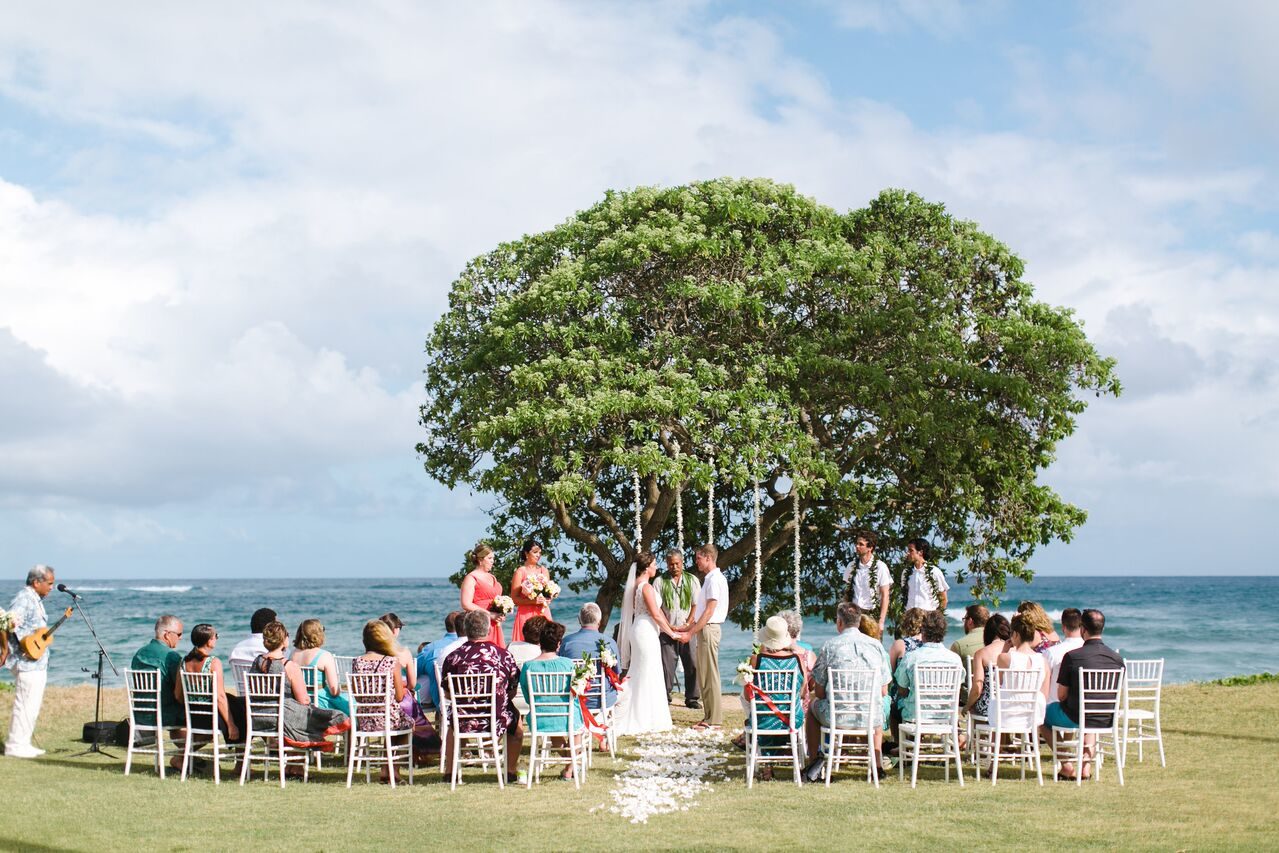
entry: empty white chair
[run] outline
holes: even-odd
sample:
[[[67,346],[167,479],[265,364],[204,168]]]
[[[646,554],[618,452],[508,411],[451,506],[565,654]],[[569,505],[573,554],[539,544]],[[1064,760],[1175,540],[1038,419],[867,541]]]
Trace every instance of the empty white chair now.
[[[164,749],[164,728],[161,724],[160,673],[155,670],[140,670],[126,669],[125,673],[129,710],[129,743],[127,747],[124,775],[130,774],[133,753],[154,755],[157,772],[162,779],[165,775]],[[152,737],[153,741],[148,740],[147,735]]]
[[[206,745],[211,747],[215,784],[220,784],[220,763],[224,754],[235,755],[238,751],[224,739],[219,726],[220,714],[217,699],[219,694],[218,673],[212,671],[195,673],[179,670],[183,691],[186,724],[181,779],[185,781],[190,770],[193,754]]]
[[[1090,736],[1095,738],[1093,780],[1099,781],[1105,752],[1108,746],[1115,758],[1119,784],[1123,785],[1123,753],[1121,729],[1122,696],[1125,671],[1118,669],[1080,669],[1079,674],[1079,728],[1052,727],[1052,750],[1054,762],[1054,779],[1058,776],[1062,762],[1074,760],[1075,764],[1075,778],[1077,785],[1081,785],[1083,778],[1085,740]]]
[[[347,759],[347,788],[351,787],[353,775],[358,765],[363,764],[368,781],[370,767],[375,764],[386,766],[391,788],[396,787],[396,762],[401,761],[407,765],[409,785],[413,783],[413,728],[394,728],[392,720],[395,703],[393,692],[393,674],[388,672],[375,673],[348,673],[346,677],[352,724]]]
[[[1001,760],[1010,759],[1018,761],[1021,769],[1021,779],[1025,779],[1027,764],[1034,767],[1039,784],[1043,785],[1038,728],[1042,718],[1043,696],[1041,688],[1044,674],[1040,669],[1005,669],[993,668],[991,703],[988,721],[974,724],[973,735],[976,740],[976,777],[980,782],[983,762],[992,762],[991,777],[992,785],[997,784],[998,767]]]
[[[245,692],[243,676],[250,671],[251,664],[240,662],[231,662],[232,676],[232,686],[239,695],[243,696]]]
[[[449,742],[450,719],[451,713],[448,704],[448,699],[444,690],[444,683],[442,679],[443,656],[437,656],[434,662],[435,682],[439,691],[440,698],[437,718],[439,722],[440,752],[439,769],[442,774],[445,770],[446,746]]]
[[[531,672],[527,674],[529,690],[529,711],[526,735],[529,739],[530,755],[525,787],[531,787],[534,781],[540,781],[541,769],[553,762],[550,752],[551,738],[567,738],[570,762],[573,769],[575,787],[579,788],[586,771],[585,749],[579,750],[579,742],[583,730],[578,724],[574,710],[576,699],[570,691],[572,672]]]
[[[452,753],[451,790],[455,790],[461,778],[462,765],[478,765],[485,768],[491,761],[497,774],[499,788],[504,787],[506,771],[504,756],[504,733],[499,733],[497,723],[498,714],[495,672],[466,674],[451,673],[448,677],[446,690],[452,719],[450,724]],[[475,753],[470,756],[465,755],[468,749]]]
[[[1121,724],[1123,740],[1124,760],[1126,764],[1129,744],[1138,744],[1138,762],[1144,761],[1144,742],[1155,742],[1158,746],[1161,767],[1166,766],[1161,726],[1161,694],[1164,659],[1126,660],[1125,695]],[[1153,732],[1147,730],[1147,724],[1153,728]]]
[[[353,662],[355,658],[354,656],[345,656],[333,655],[336,669],[337,681],[338,684],[345,684],[347,675],[351,672]]]
[[[911,787],[916,787],[918,765],[922,761],[941,761],[945,767],[945,779],[949,780],[950,761],[954,760],[960,785],[964,784],[958,732],[958,699],[960,686],[963,682],[963,670],[959,664],[916,664],[914,678],[914,689],[906,701],[913,702],[914,720],[899,724],[900,745],[899,750],[899,779],[903,777],[906,761],[911,761]]]
[[[748,788],[752,787],[755,770],[760,764],[792,764],[794,781],[797,786],[802,786],[802,768],[801,739],[796,724],[796,711],[800,708],[800,672],[796,669],[754,670],[747,692],[751,698],[746,728],[747,750],[746,780]],[[784,740],[786,753],[781,752]]]
[[[272,761],[278,765],[280,787],[285,787],[286,770],[289,765],[300,765],[303,769],[303,778],[307,778],[310,763],[308,750],[288,745],[284,735],[284,701],[285,679],[283,673],[260,673],[248,671],[243,677],[246,712],[246,730],[240,779],[240,785],[244,784],[249,775],[251,762],[256,758],[253,752],[254,741],[260,741],[262,749],[261,758],[265,779]]]
[[[875,750],[875,729],[882,726],[882,695],[878,672],[867,669],[830,669],[827,675],[826,694],[829,704],[829,717],[832,723],[820,726],[820,738],[826,757],[824,774],[826,787],[830,785],[832,774],[845,764],[858,765],[864,763],[867,769],[867,780],[879,788],[879,771]]]

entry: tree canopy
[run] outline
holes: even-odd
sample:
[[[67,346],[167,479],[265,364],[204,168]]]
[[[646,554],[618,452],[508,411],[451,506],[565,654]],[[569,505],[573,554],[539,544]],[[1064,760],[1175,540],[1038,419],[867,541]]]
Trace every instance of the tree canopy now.
[[[1098,354],[1069,310],[1035,302],[1020,260],[992,236],[912,193],[887,189],[865,208],[842,214],[771,180],[718,179],[683,186],[615,192],[549,231],[509,242],[470,262],[452,288],[448,308],[427,342],[427,402],[420,411],[426,437],[418,447],[428,473],[451,488],[463,484],[496,497],[490,534],[498,547],[536,533],[562,560],[551,568],[583,588],[598,584],[597,599],[607,614],[636,552],[675,544],[675,495],[681,492],[686,541],[705,539],[707,486],[714,484],[716,537],[737,623],[749,624],[755,571],[752,481],[762,483],[765,612],[792,600],[793,498],[801,509],[804,611],[828,615],[841,589],[840,569],[851,559],[854,528],[875,529],[889,563],[908,538],[924,536],[980,598],[998,594],[1008,576],[1031,578],[1028,559],[1043,543],[1069,539],[1086,514],[1037,480],[1093,394],[1120,392],[1111,361]],[[642,476],[642,536],[634,542],[632,473]]]

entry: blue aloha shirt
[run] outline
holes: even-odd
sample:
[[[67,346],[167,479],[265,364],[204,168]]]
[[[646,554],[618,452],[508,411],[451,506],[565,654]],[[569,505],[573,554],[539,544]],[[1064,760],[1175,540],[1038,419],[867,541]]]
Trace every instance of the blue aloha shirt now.
[[[891,676],[887,654],[880,642],[854,628],[849,628],[823,644],[811,674],[814,683],[826,687],[828,671],[834,669],[867,669],[875,671],[878,675],[877,685],[881,687],[889,683]],[[814,698],[810,709],[821,722],[830,724],[829,698]],[[872,726],[878,728],[883,726],[884,710],[882,702],[874,702]],[[836,721],[840,727],[857,727],[860,721],[850,718]]]
[[[47,652],[38,659],[33,660],[22,653],[18,643],[19,637],[25,637],[37,629],[48,625],[47,616],[42,599],[31,586],[25,586],[13,599],[8,609],[18,627],[9,636],[11,657],[9,663],[14,670],[20,672],[47,670],[51,652]]]

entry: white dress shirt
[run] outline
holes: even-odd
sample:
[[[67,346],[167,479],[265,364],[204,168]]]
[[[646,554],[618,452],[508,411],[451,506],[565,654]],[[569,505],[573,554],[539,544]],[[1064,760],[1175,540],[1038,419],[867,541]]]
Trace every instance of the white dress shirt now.
[[[882,560],[874,560],[875,576],[875,581],[873,589],[870,580],[870,565],[861,564],[859,560],[855,560],[845,568],[843,576],[846,585],[852,576],[854,599],[857,606],[874,618],[878,618],[878,613],[869,613],[874,604],[874,595],[875,589],[892,585],[892,578],[887,566]]]
[[[702,587],[695,600],[693,615],[694,621],[699,620],[706,608],[708,601],[715,600],[715,606],[707,624],[720,624],[724,622],[728,613],[729,591],[727,581],[721,570],[717,566],[713,571],[706,575],[702,583]]]
[[[912,568],[907,583],[907,593],[906,608],[918,608],[929,611],[938,609],[940,602],[933,595],[929,585],[924,578],[924,571],[931,572],[938,592],[944,592],[949,590],[949,586],[942,571],[938,568],[925,565],[923,570]]]

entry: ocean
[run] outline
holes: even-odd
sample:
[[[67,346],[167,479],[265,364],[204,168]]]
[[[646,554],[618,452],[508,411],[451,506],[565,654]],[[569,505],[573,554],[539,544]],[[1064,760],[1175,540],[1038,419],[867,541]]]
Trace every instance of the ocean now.
[[[83,581],[59,576],[59,580],[80,594],[104,645],[122,672],[135,650],[152,637],[155,618],[168,612],[181,617],[187,630],[201,621],[216,625],[220,635],[218,650],[224,661],[233,646],[248,633],[250,613],[263,605],[274,608],[292,635],[301,619],[318,618],[326,625],[327,647],[336,654],[361,654],[361,630],[366,620],[392,610],[406,623],[400,639],[411,649],[442,634],[444,613],[458,607],[458,589],[444,579],[244,579],[149,581]],[[1099,607],[1107,616],[1106,641],[1127,657],[1164,658],[1166,683],[1215,679],[1224,676],[1279,670],[1279,648],[1263,639],[1279,635],[1279,610],[1264,605],[1279,598],[1279,577],[1040,577],[1030,584],[1011,582],[998,610],[1010,614],[1022,598],[1039,601],[1056,621],[1064,607]],[[50,684],[88,684],[97,658],[92,638],[78,613],[57,632],[51,653]],[[748,656],[751,634],[728,628],[721,644],[721,671],[726,691],[736,691],[731,684],[737,662]],[[574,594],[566,589],[552,607],[555,618],[575,631],[577,607],[593,598],[593,593]],[[960,621],[969,599],[953,587],[947,645],[962,634]],[[834,625],[809,618],[802,638],[817,647],[834,633]],[[71,599],[54,590],[45,601],[52,622]],[[120,687],[123,683],[108,672],[103,684]],[[0,594],[5,608],[18,586]],[[189,650],[189,634],[178,649]],[[7,668],[0,679],[12,680]]]

